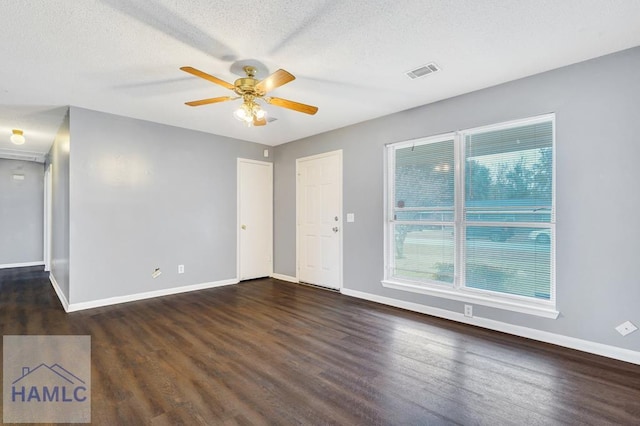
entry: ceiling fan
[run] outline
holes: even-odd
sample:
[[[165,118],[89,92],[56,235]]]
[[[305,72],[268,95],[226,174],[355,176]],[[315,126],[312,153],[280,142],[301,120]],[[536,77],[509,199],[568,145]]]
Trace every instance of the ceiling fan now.
[[[238,96],[226,96],[204,99],[184,103],[189,106],[198,106],[234,100],[242,98],[244,103],[233,113],[235,117],[249,126],[262,126],[267,124],[265,112],[256,101],[260,99],[269,104],[312,115],[318,111],[317,107],[300,103],[285,99],[265,96],[267,93],[295,79],[293,75],[281,68],[263,80],[256,80],[256,68],[252,66],[243,66],[246,77],[239,78],[232,84],[190,66],[180,67],[181,70],[219,85],[235,92]]]

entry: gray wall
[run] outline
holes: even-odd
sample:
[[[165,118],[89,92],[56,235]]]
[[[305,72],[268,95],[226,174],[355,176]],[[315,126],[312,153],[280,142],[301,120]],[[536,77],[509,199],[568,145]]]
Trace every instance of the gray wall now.
[[[236,240],[237,236],[236,165],[238,157],[263,160],[263,151],[267,146],[159,124],[72,107],[70,128],[72,140],[70,201],[71,225],[70,231],[71,257],[71,304],[76,303],[236,278]],[[151,273],[158,266],[163,274],[153,280]],[[185,274],[177,275],[177,264],[185,264]]]
[[[43,213],[44,169],[42,163],[4,159],[0,159],[0,266],[19,263],[38,262],[43,261]],[[24,176],[24,180],[13,180],[13,174]]]
[[[357,222],[344,225],[344,288],[463,313],[463,303],[381,287],[383,275],[383,144],[554,112],[557,128],[557,306],[562,315],[554,320],[474,305],[474,315],[513,324],[633,350],[640,351],[640,332],[623,338],[613,328],[627,319],[640,326],[640,279],[637,272],[638,255],[640,251],[640,228],[637,217],[640,206],[639,182],[640,134],[640,47],[450,99],[276,147],[275,153],[274,272],[295,277],[295,159],[337,149],[344,149],[344,212],[355,212]]]
[[[70,151],[69,122],[69,115],[67,114],[57,134],[48,156],[48,161],[51,165],[52,175],[52,230],[51,253],[51,273],[65,296],[69,301],[69,220],[69,183],[70,171],[69,167]]]

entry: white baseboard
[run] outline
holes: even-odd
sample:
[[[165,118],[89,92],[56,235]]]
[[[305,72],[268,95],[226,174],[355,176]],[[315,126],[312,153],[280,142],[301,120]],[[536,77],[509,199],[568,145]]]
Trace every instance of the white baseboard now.
[[[299,283],[299,280],[295,277],[290,276],[276,273],[274,273],[270,276],[273,278],[284,281],[295,283]]]
[[[67,312],[73,312],[105,306],[118,304],[164,296],[200,290],[229,285],[238,283],[238,279],[230,279],[218,281],[191,285],[140,293],[95,300],[86,302],[74,303],[68,305]]]
[[[446,319],[481,327],[488,329],[531,339],[598,355],[640,365],[640,352],[557,334],[479,317],[465,317],[464,314],[395,299],[359,291],[342,288],[341,293],[345,295],[367,300],[395,307]]]
[[[50,271],[49,275],[49,279],[63,307],[66,312],[69,312],[69,305],[68,301],[66,297],[59,286],[53,274]]]
[[[42,266],[44,265],[44,261],[36,261],[32,262],[24,262],[20,263],[4,264],[0,264],[0,269],[14,268],[23,267],[38,266]]]

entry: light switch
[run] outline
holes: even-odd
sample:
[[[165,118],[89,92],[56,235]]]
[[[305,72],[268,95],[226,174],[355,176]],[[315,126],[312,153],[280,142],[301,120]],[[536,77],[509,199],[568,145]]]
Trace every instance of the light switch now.
[[[353,213],[347,213],[347,222],[355,222],[355,214]]]

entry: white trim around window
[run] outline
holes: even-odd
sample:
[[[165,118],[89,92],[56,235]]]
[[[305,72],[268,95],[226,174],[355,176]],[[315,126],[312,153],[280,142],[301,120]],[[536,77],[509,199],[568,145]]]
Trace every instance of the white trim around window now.
[[[557,318],[555,268],[555,114],[540,116],[387,145],[385,161],[385,276],[381,284],[385,287],[549,318]]]

